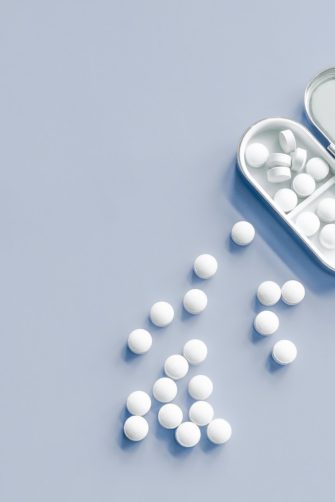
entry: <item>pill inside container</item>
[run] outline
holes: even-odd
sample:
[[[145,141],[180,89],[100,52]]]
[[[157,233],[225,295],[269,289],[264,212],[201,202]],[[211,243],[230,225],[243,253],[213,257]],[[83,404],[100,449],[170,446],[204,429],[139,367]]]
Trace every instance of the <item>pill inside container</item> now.
[[[283,118],[271,118],[260,121],[249,128],[242,138],[238,152],[238,163],[241,173],[253,187],[266,201],[271,207],[286,223],[289,230],[299,237],[304,244],[319,262],[328,269],[335,272],[335,247],[325,246],[324,232],[323,228],[328,224],[320,218],[320,227],[314,232],[306,232],[301,222],[303,218],[302,213],[318,215],[323,209],[322,201],[327,198],[327,206],[331,207],[330,199],[335,200],[335,67],[316,76],[307,87],[305,95],[305,106],[308,117],[314,125],[323,135],[328,143],[328,148],[324,147],[306,127],[294,121]],[[260,166],[254,167],[248,160],[247,150],[254,144],[263,145],[268,153],[267,161]],[[278,169],[290,169],[291,176],[283,176],[281,181],[278,176],[274,181],[268,170],[273,169],[273,161]],[[283,189],[280,194],[295,192],[297,204],[284,204],[277,192]],[[292,162],[290,168],[287,163],[280,166],[280,158],[285,160],[287,155],[291,156]],[[283,138],[285,134],[290,141],[290,148],[283,148]],[[297,158],[302,152],[304,156],[297,169],[296,164]]]

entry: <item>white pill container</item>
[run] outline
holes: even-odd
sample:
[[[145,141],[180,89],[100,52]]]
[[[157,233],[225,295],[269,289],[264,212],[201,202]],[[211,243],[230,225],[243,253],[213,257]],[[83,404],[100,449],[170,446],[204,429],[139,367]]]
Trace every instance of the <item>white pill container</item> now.
[[[305,108],[307,116],[312,124],[322,135],[327,145],[325,148],[315,136],[315,128],[311,131],[301,124],[292,120],[283,118],[270,118],[262,120],[250,127],[243,136],[238,149],[238,165],[241,173],[252,186],[260,197],[264,199],[271,208],[285,223],[289,231],[299,238],[312,256],[329,271],[335,272],[335,246],[329,246],[324,237],[326,221],[321,221],[320,229],[311,235],[306,235],[301,225],[296,223],[300,221],[299,214],[309,212],[317,214],[322,200],[327,199],[333,199],[335,204],[335,67],[326,70],[314,77],[307,87],[305,93]],[[292,156],[291,178],[283,181],[274,183],[269,175],[269,166],[265,163],[257,167],[248,161],[248,149],[252,144],[263,145],[272,159],[274,152]],[[298,200],[296,206],[291,208],[283,208],[279,200],[275,196],[279,189],[295,189]],[[306,173],[305,178],[312,177],[315,188],[307,186],[302,177],[295,179],[301,173]],[[305,151],[307,155],[299,165],[299,169],[295,169],[296,155]]]

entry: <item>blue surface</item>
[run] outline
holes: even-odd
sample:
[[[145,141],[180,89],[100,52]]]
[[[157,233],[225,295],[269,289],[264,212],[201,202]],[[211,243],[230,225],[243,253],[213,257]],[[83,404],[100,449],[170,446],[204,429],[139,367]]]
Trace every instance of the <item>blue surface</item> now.
[[[242,132],[260,118],[279,115],[303,121],[303,92],[313,74],[334,63],[334,2],[320,1],[312,8],[286,0],[272,4],[268,2],[130,1],[2,1],[0,31],[0,227],[1,231],[0,264],[1,345],[0,350],[0,499],[4,502],[100,502],[141,500],[244,501],[303,501],[330,500],[334,490],[334,421],[335,342],[334,329],[335,277],[323,272],[236,174],[235,154]],[[215,389],[211,400],[218,416],[226,417],[233,426],[233,439],[224,448],[211,447],[205,439],[192,452],[179,449],[170,432],[160,430],[155,419],[157,405],[149,415],[151,433],[143,444],[129,444],[121,434],[126,395],[137,388],[149,391],[167,355],[179,351],[189,337],[200,337],[208,343],[209,357],[199,370],[213,378]],[[255,291],[259,282],[270,278],[282,283],[289,278],[300,278],[307,288],[306,300],[296,308],[275,306],[281,322],[280,333],[264,340],[255,337],[250,327],[256,310]],[[124,348],[129,330],[146,325],[149,306],[161,298],[170,301],[176,309],[176,321],[165,330],[153,329],[153,349],[143,357],[131,357]],[[280,338],[290,338],[298,345],[299,357],[292,367],[276,370],[269,359],[272,343]],[[181,308],[182,295],[192,284],[202,285],[209,297],[208,309],[198,318],[185,317]],[[249,249],[235,249],[228,237],[232,224],[244,216],[256,226],[257,236]],[[195,280],[191,272],[192,260],[201,252],[213,253],[219,261],[218,276],[205,283]],[[187,411],[186,381],[180,385],[179,401]]]

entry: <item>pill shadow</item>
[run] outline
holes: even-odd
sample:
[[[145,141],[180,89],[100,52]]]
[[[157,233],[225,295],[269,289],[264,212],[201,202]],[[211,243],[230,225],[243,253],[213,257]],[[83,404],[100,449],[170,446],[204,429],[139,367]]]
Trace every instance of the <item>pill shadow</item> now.
[[[265,341],[268,337],[260,334],[256,331],[253,325],[251,326],[249,333],[249,337],[251,341],[253,344],[257,344]]]
[[[129,348],[127,344],[125,344],[122,348],[121,353],[121,357],[126,363],[130,363],[136,360],[140,361],[141,356],[132,352]]]
[[[277,215],[253,188],[249,185],[240,172],[237,165],[236,158],[231,160],[229,167],[225,171],[223,182],[225,194],[228,186],[228,197],[232,205],[248,219],[252,213],[255,222],[256,231],[291,270],[298,278],[312,290],[320,294],[325,294],[330,290],[335,289],[335,279],[334,274],[323,268],[316,260],[311,253],[303,244],[298,237],[291,232],[284,221]],[[243,247],[235,246],[230,237],[226,241],[227,249],[233,252],[240,253],[244,251]]]
[[[281,365],[275,362],[272,356],[272,353],[270,353],[267,358],[266,361],[265,366],[269,373],[274,373],[283,372],[287,369],[285,365]]]
[[[170,454],[175,457],[187,457],[190,455],[192,448],[185,448],[178,444],[175,438],[175,429],[166,429],[159,424],[157,419],[155,423],[154,433],[156,438],[161,441],[166,443],[167,449]]]
[[[202,286],[206,283],[206,279],[202,279],[196,275],[193,269],[194,268],[191,268],[188,273],[187,276],[188,281],[191,285],[200,289],[202,289]]]
[[[201,427],[201,438],[199,444],[200,448],[204,453],[209,454],[213,454],[213,452],[218,452],[222,450],[223,450],[225,445],[218,445],[213,443],[208,439],[206,431],[207,427]]]

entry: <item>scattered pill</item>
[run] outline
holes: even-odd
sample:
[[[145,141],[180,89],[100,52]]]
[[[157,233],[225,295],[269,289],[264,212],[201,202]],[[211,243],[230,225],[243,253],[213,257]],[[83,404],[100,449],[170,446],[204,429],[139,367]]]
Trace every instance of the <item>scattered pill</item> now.
[[[149,425],[145,418],[141,416],[131,416],[125,421],[124,426],[124,433],[127,438],[132,441],[140,441],[144,439],[147,435],[149,430]]]
[[[298,172],[302,171],[304,168],[306,164],[307,158],[307,152],[305,149],[301,148],[297,148],[291,155],[292,159],[292,163],[291,167],[293,171]]]
[[[293,180],[292,185],[293,188],[299,197],[306,197],[312,194],[315,190],[316,186],[314,178],[310,175],[305,173],[301,173],[297,175],[296,175]]]
[[[298,281],[294,280],[286,281],[282,287],[282,300],[288,305],[295,305],[299,303],[304,299],[305,293],[305,289],[303,285]]]
[[[259,286],[257,292],[257,297],[260,303],[265,306],[272,306],[276,304],[280,300],[281,296],[281,288],[276,282],[272,281],[263,281]]]
[[[139,355],[148,352],[152,345],[152,336],[147,330],[143,329],[135,329],[129,334],[128,341],[128,346],[130,350],[134,353]]]
[[[298,228],[306,237],[310,237],[316,234],[320,227],[320,221],[318,217],[314,212],[310,211],[306,211],[299,214],[296,220],[296,224]]]
[[[298,199],[296,194],[292,189],[286,188],[282,188],[275,193],[274,199],[280,208],[282,210],[286,213],[292,211],[296,206],[298,202]]]
[[[190,420],[199,426],[204,426],[208,424],[213,420],[214,415],[214,411],[212,406],[208,402],[204,401],[197,401],[193,403],[189,410],[189,416]]]
[[[183,418],[183,413],[181,409],[178,405],[171,403],[162,406],[158,413],[158,420],[161,426],[167,429],[174,429],[179,426],[182,422]]]
[[[187,374],[189,367],[188,361],[181,354],[175,354],[168,357],[165,362],[164,366],[164,370],[167,376],[175,380],[178,380],[182,378]]]
[[[267,163],[267,167],[271,168],[279,166],[286,167],[291,167],[291,163],[292,161],[291,156],[284,153],[272,153],[271,155],[270,153]]]
[[[327,197],[320,201],[317,208],[317,213],[321,221],[326,223],[330,223],[334,221],[335,221],[335,199],[330,197]]]
[[[128,396],[126,406],[130,414],[135,415],[142,416],[146,414],[150,410],[151,406],[151,398],[146,392],[142,391],[134,391]]]
[[[306,165],[306,172],[312,176],[316,181],[321,181],[325,179],[328,175],[329,173],[329,166],[323,159],[316,157],[309,159]]]
[[[199,278],[204,279],[208,279],[212,277],[216,274],[218,268],[218,264],[216,258],[209,254],[202,254],[195,259],[193,268],[195,273]]]
[[[297,349],[294,343],[288,340],[281,340],[276,342],[273,348],[272,353],[273,358],[278,364],[285,365],[292,363],[296,359],[297,353]]]
[[[170,378],[166,377],[162,377],[157,380],[156,381],[153,386],[153,394],[156,400],[165,403],[172,401],[176,397],[178,389],[176,384],[174,380]]]
[[[189,363],[193,365],[197,365],[201,363],[206,359],[207,355],[207,348],[206,344],[202,341],[198,339],[192,339],[185,343],[183,350],[183,354]]]
[[[173,321],[174,315],[174,311],[171,305],[164,301],[159,301],[152,306],[150,312],[150,318],[152,323],[159,327],[164,327],[168,325]]]
[[[200,441],[201,433],[199,427],[195,423],[191,422],[184,422],[180,424],[176,430],[175,435],[176,440],[181,446],[186,447],[193,447]]]
[[[207,299],[207,295],[202,290],[198,289],[190,289],[185,295],[183,300],[183,304],[186,311],[191,314],[195,315],[201,313],[206,308],[208,300]]]
[[[280,183],[291,180],[291,172],[290,168],[282,166],[278,166],[272,168],[267,171],[267,180],[271,183]]]
[[[257,332],[261,335],[266,336],[271,335],[276,332],[279,327],[279,318],[274,312],[265,310],[256,315],[254,322],[254,327]]]
[[[212,394],[213,390],[213,384],[209,377],[202,375],[197,375],[192,377],[188,385],[188,391],[191,397],[196,400],[205,400]]]
[[[279,136],[279,141],[280,145],[284,152],[288,153],[292,152],[297,149],[296,148],[296,140],[294,135],[292,131],[288,129],[286,130],[280,131]]]
[[[266,163],[267,160],[269,155],[269,152],[265,145],[264,145],[260,143],[254,143],[247,146],[246,151],[246,160],[247,162],[251,167],[258,168],[262,166]]]
[[[335,224],[326,224],[321,230],[319,236],[320,241],[323,246],[328,249],[335,249]]]
[[[252,224],[246,221],[239,221],[233,225],[231,232],[231,237],[235,244],[242,246],[249,245],[253,240],[255,236],[255,230]]]
[[[207,428],[207,436],[210,441],[215,444],[223,444],[227,442],[231,437],[232,433],[232,429],[228,421],[218,418],[210,422]]]

